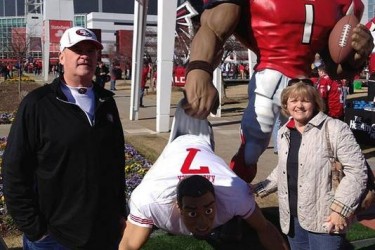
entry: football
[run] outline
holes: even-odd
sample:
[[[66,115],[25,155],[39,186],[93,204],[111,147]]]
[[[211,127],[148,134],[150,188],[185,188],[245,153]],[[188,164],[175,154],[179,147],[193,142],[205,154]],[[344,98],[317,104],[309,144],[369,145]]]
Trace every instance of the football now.
[[[330,54],[332,59],[335,63],[339,64],[346,60],[354,51],[351,46],[353,30],[359,22],[357,18],[353,15],[346,15],[339,20],[333,28],[329,36],[328,45]]]

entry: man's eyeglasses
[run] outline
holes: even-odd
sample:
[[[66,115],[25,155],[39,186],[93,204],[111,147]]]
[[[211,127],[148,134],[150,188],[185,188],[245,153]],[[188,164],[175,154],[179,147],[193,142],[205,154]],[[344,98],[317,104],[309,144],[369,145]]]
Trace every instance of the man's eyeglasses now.
[[[303,79],[295,78],[291,79],[288,82],[288,86],[292,86],[297,83],[300,82],[305,83],[303,84],[308,85],[314,87],[314,84],[312,80],[307,78]]]

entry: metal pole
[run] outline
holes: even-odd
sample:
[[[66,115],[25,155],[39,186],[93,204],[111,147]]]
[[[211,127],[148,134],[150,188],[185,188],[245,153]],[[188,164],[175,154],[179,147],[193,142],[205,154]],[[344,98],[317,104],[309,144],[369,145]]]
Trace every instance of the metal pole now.
[[[140,88],[140,84],[142,76],[143,57],[144,51],[144,42],[145,30],[147,19],[148,0],[144,0],[142,1],[135,1],[134,8],[134,18],[133,41],[132,55],[133,53],[132,65],[131,92],[131,99],[129,117],[130,120],[138,120],[139,102],[139,98],[140,94],[139,92]]]
[[[2,3],[3,7],[2,5],[3,9],[3,17],[5,17],[5,0],[2,0]]]
[[[98,12],[103,12],[103,2],[104,1],[100,0],[98,2]]]
[[[15,16],[18,16],[18,0],[16,0],[15,5]],[[25,13],[26,15],[26,10]]]
[[[49,73],[49,69],[50,41],[50,29],[49,20],[44,20],[43,24],[44,26],[44,41],[42,46],[43,50],[42,49],[43,68],[42,67],[43,74],[43,78],[45,82],[48,82]]]

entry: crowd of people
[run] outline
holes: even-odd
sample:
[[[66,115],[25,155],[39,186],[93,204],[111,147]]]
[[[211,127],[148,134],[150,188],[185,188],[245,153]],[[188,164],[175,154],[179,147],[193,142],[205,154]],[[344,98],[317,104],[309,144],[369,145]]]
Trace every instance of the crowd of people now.
[[[17,62],[15,63],[5,63],[1,64],[0,62],[0,75],[5,79],[3,80],[13,79],[16,75],[17,77],[21,75],[22,77],[22,74],[27,67],[28,63],[21,63]],[[32,73],[35,71],[31,70],[30,73]]]
[[[10,63],[6,64],[0,65],[0,73],[4,78],[4,80],[11,79],[13,76],[13,66]]]
[[[221,64],[221,68],[222,74],[223,79],[241,79],[246,80],[244,79],[249,79],[249,64],[247,63],[241,63],[225,62]]]
[[[243,227],[251,228],[264,249],[316,249],[339,250],[344,249],[345,237],[366,186],[368,176],[365,158],[349,127],[342,120],[342,109],[331,105],[333,99],[342,98],[338,79],[350,79],[362,69],[374,47],[374,41],[368,29],[360,23],[353,30],[352,41],[353,55],[341,64],[333,64],[327,49],[329,32],[341,16],[353,14],[360,18],[363,11],[361,0],[325,1],[313,1],[306,4],[296,3],[287,8],[281,0],[260,1],[214,0],[207,3],[201,17],[200,27],[191,44],[190,60],[186,68],[185,96],[178,105],[173,122],[169,142],[158,159],[132,194],[129,201],[125,201],[124,134],[113,92],[105,89],[104,84],[111,80],[111,89],[115,91],[114,72],[96,58],[103,47],[92,31],[82,27],[71,27],[61,36],[59,59],[64,71],[53,82],[31,92],[22,100],[10,132],[2,163],[5,201],[10,215],[23,233],[24,249],[140,249],[147,241],[154,227],[161,228],[172,234],[190,235],[213,244],[211,236],[218,232],[220,242],[240,243]],[[248,93],[249,101],[241,122],[241,139],[238,151],[229,164],[214,153],[215,143],[212,128],[206,117],[219,106],[219,94],[212,82],[213,71],[221,60],[224,42],[233,34],[257,56],[258,60],[250,79]],[[259,158],[268,145],[276,119],[281,111],[286,118],[277,132],[278,164],[266,179],[256,184],[251,184],[257,172]],[[266,218],[255,202],[254,194],[262,197],[278,191],[281,232]],[[336,190],[332,189],[330,149],[342,166],[344,175]],[[142,106],[145,83],[150,76],[150,65],[143,66],[140,100]],[[312,61],[316,68],[319,76],[315,84],[310,78]],[[246,66],[239,69],[241,77],[245,77]],[[305,22],[310,22],[314,27],[309,30]],[[315,58],[318,51],[321,58]]]

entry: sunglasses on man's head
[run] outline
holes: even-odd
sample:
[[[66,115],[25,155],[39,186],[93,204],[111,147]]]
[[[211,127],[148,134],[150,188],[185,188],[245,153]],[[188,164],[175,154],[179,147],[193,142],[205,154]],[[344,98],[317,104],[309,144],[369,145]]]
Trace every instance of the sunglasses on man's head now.
[[[288,86],[292,86],[297,83],[301,82],[305,84],[306,85],[312,86],[313,88],[314,84],[313,81],[311,79],[305,78],[306,79],[292,78],[294,79],[290,79],[288,82]]]

